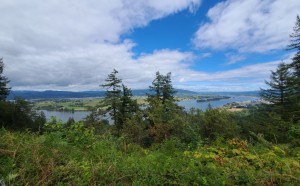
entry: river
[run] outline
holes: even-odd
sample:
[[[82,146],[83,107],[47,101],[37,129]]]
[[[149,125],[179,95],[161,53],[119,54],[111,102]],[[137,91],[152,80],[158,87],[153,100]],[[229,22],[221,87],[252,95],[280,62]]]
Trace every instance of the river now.
[[[208,107],[208,103],[209,104],[214,108],[220,107],[228,103],[234,102],[253,101],[258,101],[260,97],[248,96],[229,96],[232,98],[227,99],[223,99],[215,101],[205,102],[198,102],[195,100],[183,100],[178,102],[178,105],[185,107],[188,110],[192,108],[198,108],[204,110]],[[76,121],[78,121],[85,118],[85,117],[92,112],[88,111],[82,111],[68,112],[56,111],[52,111],[42,110],[45,114],[45,115],[48,120],[53,116],[54,116],[65,122],[71,117],[72,118]]]

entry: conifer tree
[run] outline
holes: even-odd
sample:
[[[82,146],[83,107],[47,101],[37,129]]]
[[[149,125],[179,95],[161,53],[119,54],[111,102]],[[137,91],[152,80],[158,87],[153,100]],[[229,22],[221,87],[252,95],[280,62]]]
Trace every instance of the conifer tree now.
[[[136,113],[138,109],[138,105],[136,100],[133,100],[133,95],[131,89],[130,89],[123,84],[122,85],[122,94],[120,99],[119,112],[118,117],[119,129],[121,130],[123,127],[125,121],[129,119]]]
[[[287,46],[289,50],[297,50],[296,54],[294,56],[292,59],[292,64],[291,62],[290,66],[292,70],[292,77],[293,81],[292,88],[293,90],[291,98],[293,100],[291,100],[293,104],[293,108],[292,112],[294,116],[295,120],[300,120],[300,17],[298,16],[297,15],[296,25],[295,23],[294,29],[294,33],[293,33],[290,35],[291,39],[291,44]]]
[[[106,93],[106,95],[102,103],[104,104],[102,106],[106,108],[105,110],[111,117],[111,118],[118,129],[117,117],[117,113],[118,114],[121,97],[121,86],[122,80],[118,78],[117,79],[117,75],[118,71],[114,69],[113,72],[110,73],[105,81],[107,82],[101,86],[107,90]]]
[[[269,87],[269,89],[261,89],[261,97],[265,100],[271,103],[272,108],[274,108],[274,111],[278,112],[282,114],[287,114],[288,111],[290,107],[290,97],[292,92],[291,85],[291,78],[290,71],[287,64],[281,63],[277,67],[276,71],[271,71],[270,81],[265,81],[265,82]]]
[[[160,74],[159,72],[156,72],[156,76],[153,82],[152,81],[152,86],[149,86],[150,91],[154,92],[154,94],[149,94],[148,97],[148,101],[150,101],[154,99],[158,101],[158,100],[163,104],[164,104],[168,101],[170,102],[174,102],[174,95],[176,92],[173,87],[172,84],[171,78],[171,74],[170,72],[165,75],[165,76]]]
[[[150,135],[150,139],[159,142],[169,138],[173,136],[177,136],[177,137],[181,136],[185,123],[183,119],[183,112],[182,108],[177,105],[174,97],[175,91],[172,85],[171,76],[171,72],[166,75],[161,75],[158,71],[154,80],[151,86],[149,86],[150,90],[155,93],[148,94],[148,98],[149,106],[146,110],[147,120],[149,125],[147,126]]]
[[[163,76],[162,94],[162,103],[164,104],[167,100],[173,102],[174,102],[174,95],[176,92],[173,87],[172,85],[171,76],[171,72],[170,72],[165,76]]]
[[[291,44],[288,45],[288,49],[291,50],[295,49],[298,51],[292,59],[291,67],[294,69],[294,74],[298,79],[300,76],[300,18],[298,15],[297,17],[296,23],[293,29],[294,31],[295,32],[290,35],[291,39]]]
[[[156,76],[152,83],[152,86],[149,86],[150,91],[154,92],[154,94],[148,94],[148,101],[155,99],[160,100],[161,98],[161,96],[162,92],[161,94],[162,79],[162,75],[158,72],[156,72]]]
[[[9,82],[9,80],[3,75],[4,67],[3,58],[0,58],[0,101],[5,101],[6,97],[9,95],[10,89],[11,88],[7,87],[7,85]]]

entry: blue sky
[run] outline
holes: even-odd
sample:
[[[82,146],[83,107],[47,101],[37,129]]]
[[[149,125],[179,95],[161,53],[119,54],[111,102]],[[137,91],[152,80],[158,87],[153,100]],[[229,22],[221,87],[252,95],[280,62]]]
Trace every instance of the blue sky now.
[[[292,33],[297,14],[300,14],[300,0],[285,0],[229,0],[225,1],[209,0],[158,0],[146,1],[124,0],[100,1],[94,0],[84,1],[76,0],[70,1],[66,0],[41,2],[37,0],[28,0],[24,2],[16,0],[4,0],[0,5],[0,57],[4,57],[5,69],[5,75],[11,80],[10,85],[16,90],[68,90],[72,91],[93,90],[99,90],[107,75],[115,68],[126,85],[133,89],[147,88],[151,83],[157,70],[163,73],[172,72],[172,78],[174,87],[197,91],[244,91],[257,90],[261,87],[265,87],[264,81],[269,78],[270,70],[274,70],[281,61],[289,62],[294,51],[286,51],[285,47],[289,42],[289,34]]]

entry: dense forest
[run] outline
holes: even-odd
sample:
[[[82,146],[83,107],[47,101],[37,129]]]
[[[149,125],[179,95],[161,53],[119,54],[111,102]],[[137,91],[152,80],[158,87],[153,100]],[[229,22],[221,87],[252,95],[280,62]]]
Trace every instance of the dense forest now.
[[[107,77],[105,83],[99,86],[107,90],[105,96],[93,109],[91,114],[80,122],[76,122],[70,118],[68,122],[63,123],[54,117],[47,122],[44,114],[33,109],[31,104],[21,98],[17,98],[13,101],[7,101],[6,98],[10,91],[8,78],[3,75],[4,65],[3,58],[0,62],[0,185],[180,185],[300,185],[300,19],[298,15],[288,50],[296,51],[291,63],[281,63],[276,70],[271,72],[270,78],[266,83],[269,88],[261,90],[261,96],[268,104],[263,104],[238,112],[233,112],[219,108],[215,109],[209,108],[204,111],[197,109],[192,109],[188,111],[177,105],[175,94],[171,79],[171,73],[163,74],[157,72],[147,95],[147,105],[141,106],[133,99],[131,89],[124,85],[118,75],[118,71],[114,69]]]

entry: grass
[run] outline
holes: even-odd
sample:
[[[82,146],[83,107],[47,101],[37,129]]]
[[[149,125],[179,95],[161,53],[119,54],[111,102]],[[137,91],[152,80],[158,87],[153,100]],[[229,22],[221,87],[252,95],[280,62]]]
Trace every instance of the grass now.
[[[102,98],[92,98],[90,99],[72,99],[54,100],[48,100],[38,101],[34,102],[34,108],[40,110],[66,110],[83,111],[90,110],[90,108],[94,107],[99,103]]]

